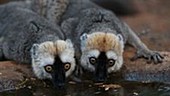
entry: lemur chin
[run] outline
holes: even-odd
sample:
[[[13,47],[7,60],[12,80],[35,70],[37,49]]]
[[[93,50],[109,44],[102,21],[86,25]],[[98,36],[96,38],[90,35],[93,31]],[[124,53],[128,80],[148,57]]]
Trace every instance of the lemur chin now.
[[[111,33],[99,32],[93,32],[95,33],[87,34],[85,33],[80,37],[81,41],[81,49],[82,53],[81,60],[81,64],[85,69],[90,71],[94,73],[95,81],[100,82],[102,82],[106,80],[108,74],[119,70],[122,66],[123,62],[123,56],[122,56],[124,48],[124,44],[122,36],[120,34],[116,35]]]

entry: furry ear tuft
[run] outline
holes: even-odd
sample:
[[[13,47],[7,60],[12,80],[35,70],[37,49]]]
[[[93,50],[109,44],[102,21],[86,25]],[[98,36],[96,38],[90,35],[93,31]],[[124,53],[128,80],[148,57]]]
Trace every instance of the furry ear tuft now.
[[[119,41],[123,41],[124,40],[122,35],[121,34],[117,34],[117,36],[119,39]]]
[[[124,40],[122,35],[121,34],[117,34],[117,36],[119,40],[121,45],[122,45],[122,50],[124,47]]]
[[[68,44],[67,47],[73,49],[74,49],[74,47],[72,41],[70,39],[66,39],[66,43]]]
[[[88,36],[87,33],[85,33],[80,36],[81,46],[81,51],[84,51],[85,49]]]
[[[80,38],[81,42],[82,40],[86,40],[88,36],[87,37],[87,33],[83,33]]]
[[[37,26],[36,22],[32,21],[30,23],[30,29],[33,31],[38,32],[40,29],[38,25]]]
[[[39,47],[39,44],[33,44],[31,50],[30,49],[31,54],[31,58],[32,57],[38,56],[38,52],[37,51]]]

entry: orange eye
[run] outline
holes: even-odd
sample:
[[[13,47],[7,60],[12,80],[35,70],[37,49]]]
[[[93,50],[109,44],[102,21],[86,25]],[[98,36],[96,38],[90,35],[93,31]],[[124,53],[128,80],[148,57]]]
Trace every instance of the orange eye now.
[[[65,71],[67,71],[71,68],[71,64],[69,63],[65,63],[64,67]]]
[[[51,73],[53,70],[52,65],[48,65],[44,67],[46,72]]]
[[[95,64],[96,62],[96,58],[95,57],[91,57],[90,56],[89,61],[91,64]]]
[[[109,58],[108,63],[110,67],[114,65],[115,64],[115,60],[111,59],[110,60]]]

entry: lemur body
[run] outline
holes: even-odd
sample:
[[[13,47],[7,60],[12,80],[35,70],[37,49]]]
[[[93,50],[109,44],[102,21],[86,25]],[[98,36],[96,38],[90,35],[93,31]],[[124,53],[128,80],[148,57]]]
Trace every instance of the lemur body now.
[[[90,7],[94,7],[95,5],[96,4],[89,2],[88,4],[87,0],[55,0],[27,0],[25,1],[30,2],[30,9],[31,9],[36,12],[40,14],[40,15],[45,17],[52,22],[59,23],[60,23],[61,19],[62,19],[63,15],[67,11],[68,7],[72,6],[72,9],[69,8],[69,13],[73,15],[79,12],[78,10],[79,10]],[[116,14],[125,15],[132,14],[138,11],[136,10],[135,10],[134,6],[132,2],[133,1],[127,0],[90,0],[108,9],[116,12]]]
[[[71,41],[69,40],[64,40],[66,39],[60,28],[60,27],[55,24],[50,22],[46,19],[42,17],[30,10],[14,4],[15,3],[8,3],[10,4],[1,5],[0,8],[0,26],[1,24],[0,33],[0,46],[1,50],[0,57],[4,57],[6,59],[13,60],[19,63],[25,63],[29,64],[32,63],[33,70],[36,76],[41,79],[51,79],[53,82],[55,86],[63,86],[65,82],[65,78],[71,75],[71,74],[75,68],[74,49]]]
[[[156,63],[158,63],[162,61],[162,56],[158,53],[147,48],[147,47],[131,29],[127,24],[117,18],[114,13],[99,6],[92,2],[93,1],[98,1],[96,0],[63,0],[67,2],[68,2],[66,7],[65,7],[59,12],[59,11],[55,10],[54,12],[50,11],[49,12],[51,13],[58,12],[57,14],[64,14],[62,15],[55,15],[58,16],[59,16],[60,20],[57,19],[51,20],[60,24],[65,33],[68,38],[72,38],[72,40],[74,43],[76,51],[76,57],[80,60],[80,64],[82,68],[88,71],[93,73],[96,81],[104,81],[107,77],[108,74],[119,70],[122,66],[123,62],[123,58],[124,44],[127,43],[131,44],[133,46],[137,49],[137,54],[134,58],[142,57],[147,58],[151,61],[152,60]],[[54,18],[57,18],[53,14]],[[62,6],[62,2],[57,2],[61,3]],[[57,1],[59,0],[54,0]],[[48,6],[47,9],[48,11]],[[64,9],[65,11],[62,10]]]
[[[148,48],[139,38],[126,23],[117,18],[114,13],[101,7],[96,5],[90,1],[88,0],[70,0],[70,2],[66,12],[65,13],[62,19],[63,19],[63,23],[61,24],[62,28],[65,32],[70,32],[70,34],[66,34],[71,38],[71,36],[76,48],[78,48],[80,51],[77,53],[80,54],[80,64],[85,70],[93,73],[96,81],[103,81],[107,78],[108,74],[120,70],[123,64],[123,56],[124,46],[127,42],[133,46],[137,49],[137,55],[133,58],[135,59],[139,57],[143,57],[149,59],[149,61],[153,61],[156,63],[162,62],[163,57],[158,53],[149,49]],[[79,58],[79,56],[76,57]]]
[[[29,1],[31,6],[29,7],[34,11],[41,15],[42,16],[46,17],[49,21],[50,19],[50,22],[59,23],[62,16],[67,8],[69,1],[70,0],[27,0],[28,3]]]

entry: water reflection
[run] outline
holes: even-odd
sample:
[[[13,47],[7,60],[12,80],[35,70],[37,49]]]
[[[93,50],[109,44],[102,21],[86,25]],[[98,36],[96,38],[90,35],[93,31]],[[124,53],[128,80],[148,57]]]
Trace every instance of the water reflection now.
[[[109,82],[110,83],[105,84],[105,86],[98,84],[100,85],[94,85],[93,83],[89,82],[76,84],[74,83],[68,83],[65,90],[55,90],[49,82],[39,81],[33,82],[29,82],[22,88],[17,90],[5,92],[0,93],[0,96],[170,96],[170,86],[169,84],[153,83],[148,83],[130,82],[126,81],[114,82],[113,83]]]

